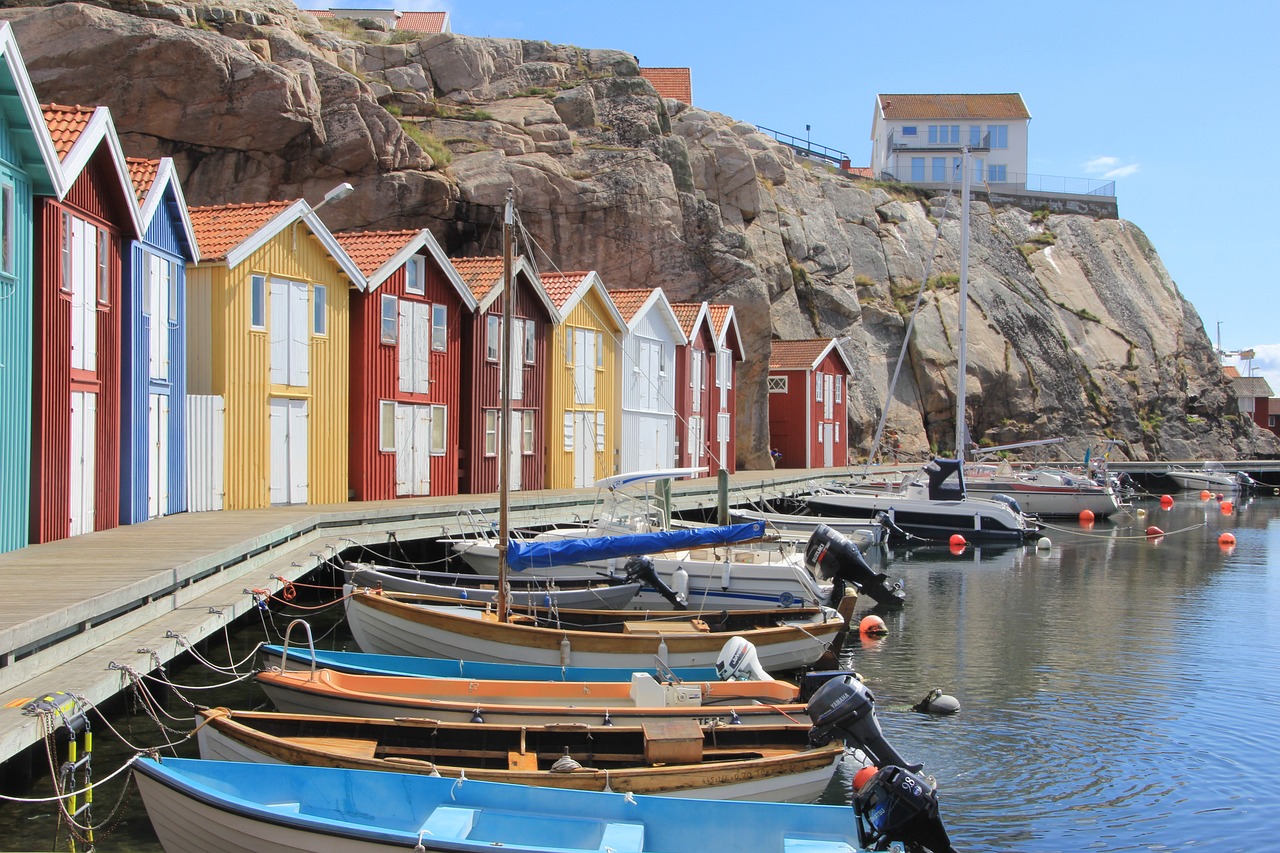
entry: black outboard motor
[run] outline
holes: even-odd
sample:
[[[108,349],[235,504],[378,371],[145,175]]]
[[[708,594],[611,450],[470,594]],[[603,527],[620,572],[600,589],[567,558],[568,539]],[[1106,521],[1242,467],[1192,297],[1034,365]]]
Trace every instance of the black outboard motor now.
[[[680,601],[677,595],[658,575],[655,569],[651,558],[644,555],[630,557],[624,566],[625,575],[628,582],[640,581],[656,590],[660,595],[670,603],[675,610],[682,611],[687,610],[687,605]]]
[[[864,594],[868,595],[881,605],[887,607],[902,607],[905,595],[900,584],[890,583],[884,573],[876,573],[869,565],[856,545],[841,533],[826,525],[820,524],[814,530],[805,548],[805,565],[823,580],[833,582],[832,607],[837,605],[844,592],[843,583],[852,583]]]
[[[838,735],[848,744],[862,749],[879,768],[853,795],[860,845],[871,850],[886,850],[891,842],[901,842],[910,853],[955,853],[939,815],[936,792],[932,783],[919,774],[923,765],[907,763],[885,739],[874,713],[874,697],[862,682],[851,674],[827,681],[810,699],[806,710],[813,723],[809,736],[810,744],[825,745]]]
[[[1020,506],[1015,498],[1007,494],[1001,493],[990,494],[989,499],[995,502],[1001,503],[1007,506],[1016,514],[1022,515]]]
[[[963,474],[963,462],[958,459],[933,458],[924,468],[928,478],[928,496],[930,500],[963,500],[966,496],[966,491]]]

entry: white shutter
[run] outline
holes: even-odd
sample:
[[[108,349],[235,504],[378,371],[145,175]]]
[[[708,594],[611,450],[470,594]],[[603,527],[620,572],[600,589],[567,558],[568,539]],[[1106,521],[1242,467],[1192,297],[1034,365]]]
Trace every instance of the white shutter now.
[[[155,435],[157,464],[156,484],[157,488],[157,516],[168,515],[169,491],[169,422],[170,418],[169,399],[168,395],[158,395],[157,431]]]
[[[290,376],[289,363],[290,352],[289,341],[290,334],[289,311],[289,283],[273,279],[270,284],[269,318],[268,322],[270,346],[270,383],[281,385],[288,384]],[[283,502],[283,496],[278,502],[273,496],[272,503]]]
[[[596,400],[596,380],[597,372],[596,368],[600,344],[598,335],[593,332],[586,332],[587,355],[584,372],[586,377],[584,402],[588,404],[594,404]]]
[[[73,217],[69,217],[69,232],[67,236],[71,256],[69,272],[70,280],[67,284],[71,299],[71,367],[79,369],[86,369],[86,355],[90,345],[85,341],[86,329],[86,315],[84,307],[85,291],[86,286],[83,280],[83,222]]]
[[[399,302],[399,339],[397,345],[399,380],[398,389],[403,392],[410,392],[413,388],[413,371],[414,343],[412,338],[413,322],[412,305],[402,298]]]
[[[402,496],[410,494],[410,482],[412,467],[412,454],[410,420],[410,407],[402,405],[395,405],[395,480],[396,496]]]
[[[308,502],[309,473],[308,460],[308,419],[307,400],[290,400],[289,405],[289,431],[288,438],[289,450],[290,502],[299,504]],[[305,320],[305,309],[302,314]]]
[[[85,313],[84,339],[86,344],[84,369],[96,372],[96,361],[97,279],[98,275],[97,254],[98,229],[86,223],[80,222],[83,239],[83,271],[80,282],[83,289],[82,306]]]
[[[507,353],[510,357],[510,396],[513,401],[523,400],[523,372],[524,319],[513,319],[510,334],[509,349]]]
[[[159,473],[159,395],[151,394],[148,398],[148,430],[147,437],[148,459],[148,518],[154,518],[159,516],[159,485],[158,481]]]
[[[96,394],[85,392],[71,392],[70,499],[69,514],[71,535],[93,532],[95,524],[95,500],[94,496],[96,459]]]
[[[413,459],[412,481],[413,495],[426,495],[430,493],[430,479],[431,407],[427,406],[413,406],[412,431]],[[424,339],[429,342],[429,337]]]
[[[308,286],[301,282],[290,282],[289,329],[289,384],[295,386],[307,386],[309,382],[309,357],[310,329],[308,309]]]
[[[146,265],[145,273],[146,279],[145,309],[148,313],[149,377],[160,378],[160,331],[162,320],[160,312],[158,290],[160,286],[159,259],[154,255],[148,253],[145,257]]]
[[[269,403],[270,461],[270,486],[269,499],[272,504],[282,504],[288,501],[289,458],[288,453],[288,400],[272,399]]]
[[[597,411],[595,415],[596,449],[597,452],[604,452],[606,448],[605,437],[605,413],[602,411]]]
[[[430,391],[431,316],[431,305],[427,303],[413,303],[413,379],[412,392],[427,395]]]
[[[564,415],[563,424],[563,450],[570,452],[574,451],[574,422],[573,413],[566,411]]]

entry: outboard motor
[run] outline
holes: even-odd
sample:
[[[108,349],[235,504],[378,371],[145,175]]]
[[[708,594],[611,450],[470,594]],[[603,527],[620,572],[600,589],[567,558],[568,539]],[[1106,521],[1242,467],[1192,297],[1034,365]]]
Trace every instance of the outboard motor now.
[[[1015,498],[1007,494],[1001,493],[991,494],[989,499],[995,502],[1001,503],[1009,507],[1015,514],[1020,515],[1022,514],[1021,508]]]
[[[739,636],[734,636],[728,640],[717,657],[715,667],[718,677],[723,681],[770,681],[774,680],[760,665],[755,647],[752,643]]]
[[[842,534],[825,524],[820,524],[815,528],[806,545],[804,557],[806,566],[820,578],[833,583],[832,600],[830,606],[835,607],[843,596],[843,583],[853,583],[862,593],[871,597],[879,604],[886,607],[902,607],[905,595],[900,583],[889,583],[886,574],[874,572],[856,545]]]
[[[899,842],[911,853],[955,853],[939,815],[935,788],[931,781],[920,775],[921,765],[908,764],[885,739],[874,713],[874,696],[855,676],[844,676],[827,682],[810,699],[806,710],[813,723],[809,736],[810,744],[824,745],[839,735],[847,744],[861,748],[879,767],[854,793],[854,805],[860,845],[868,850],[886,850],[891,842]]]
[[[673,590],[661,580],[654,568],[652,559],[647,556],[639,555],[629,558],[624,567],[624,572],[628,582],[640,581],[656,590],[660,595],[670,603],[675,610],[682,611],[687,610],[687,606]]]
[[[930,500],[963,500],[966,496],[966,491],[963,474],[963,461],[956,459],[933,458],[923,469],[928,477],[928,496]]]

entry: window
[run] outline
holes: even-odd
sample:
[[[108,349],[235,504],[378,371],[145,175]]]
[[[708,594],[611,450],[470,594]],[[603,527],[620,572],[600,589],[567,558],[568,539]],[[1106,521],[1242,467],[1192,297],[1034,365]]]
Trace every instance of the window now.
[[[380,341],[384,344],[395,345],[398,340],[398,298],[389,294],[381,294]]]
[[[535,443],[536,413],[532,410],[523,410],[521,413],[522,424],[521,445],[521,452],[526,455],[533,455],[536,451]]]
[[[989,137],[988,146],[993,149],[1004,149],[1008,148],[1008,125],[989,125],[987,129]]]
[[[930,125],[928,128],[928,142],[931,144],[958,144],[960,140],[960,125]]]
[[[931,180],[936,183],[944,183],[947,181],[946,170],[946,157],[933,157],[931,160],[931,170],[932,168]]]
[[[833,439],[834,437],[834,442],[838,443],[840,440],[840,424],[838,421],[833,424],[834,430]]]
[[[574,420],[572,412],[566,411],[563,416],[563,450],[570,452],[574,452]]]
[[[835,400],[836,403],[842,403],[842,392],[845,381],[845,377],[839,376],[836,381],[834,386]]]
[[[383,400],[379,405],[379,450],[383,452],[395,452],[396,402]]]
[[[180,270],[179,265],[175,262],[169,261],[169,276],[168,280],[169,286],[168,314],[167,318],[172,328],[177,328],[179,313],[179,295],[178,290]]]
[[[917,126],[905,126],[901,128],[901,134],[904,136],[917,136]]]
[[[15,271],[15,237],[14,233],[15,223],[15,192],[13,184],[5,183],[0,188],[0,271],[7,275],[13,275]]]
[[[327,285],[315,284],[313,288],[313,334],[320,336],[327,335]]]
[[[252,329],[265,330],[266,326],[266,281],[265,276],[251,276],[250,309],[251,313],[250,324]]]
[[[405,289],[407,293],[422,295],[425,291],[425,260],[422,256],[414,255],[406,263],[406,278]]]
[[[445,455],[447,442],[447,407],[442,405],[431,405],[431,422],[430,453],[434,456],[440,456]]]
[[[1003,182],[1007,181],[1006,165],[1002,164],[998,165],[988,165],[987,174],[987,178],[988,182]]]
[[[824,374],[821,372],[816,372],[815,377],[816,381],[815,400],[818,402],[822,402],[824,398],[823,385],[824,387]]]
[[[768,376],[768,393],[787,393],[788,389],[788,376]]]
[[[486,409],[484,412],[484,456],[496,456],[498,451],[497,429],[498,417],[498,411],[493,409]]]
[[[595,365],[597,370],[602,370],[604,367],[604,344],[602,332],[595,332],[596,361]]]
[[[171,302],[176,299],[173,278],[176,273],[175,264],[165,259],[144,251],[143,255],[142,312],[147,318],[149,377],[164,380],[169,379],[169,336],[172,317],[175,309]]]
[[[501,353],[501,317],[489,313],[486,318],[486,360],[498,363]]]
[[[981,125],[968,125],[969,137],[969,141],[968,143],[970,147],[980,147],[982,142],[982,129]]]
[[[605,452],[606,446],[605,413],[602,411],[595,412],[596,452]]]
[[[922,157],[911,157],[911,180],[918,182],[924,180],[924,167],[925,159]]]
[[[819,444],[824,444],[824,434],[826,430],[822,428],[822,424],[819,424],[817,435],[817,439]]]
[[[97,267],[98,301],[106,305],[110,300],[109,252],[108,234],[105,229],[98,228],[97,233]]]
[[[529,319],[525,321],[524,350],[524,361],[529,364],[535,363],[536,359],[536,333],[537,327],[534,320]]]
[[[431,350],[436,351],[445,351],[447,347],[448,332],[447,323],[447,306],[442,304],[432,304],[431,309]]]
[[[985,171],[985,160],[982,158],[974,158],[972,161],[972,177],[974,181],[982,182]]]
[[[72,239],[73,235],[72,218],[67,210],[61,212],[62,227],[61,258],[62,272],[61,289],[65,292],[71,292],[73,288],[72,281],[73,276],[72,267]]]
[[[731,423],[729,413],[719,413],[717,416],[717,439],[722,442],[727,442],[730,438],[730,429]]]

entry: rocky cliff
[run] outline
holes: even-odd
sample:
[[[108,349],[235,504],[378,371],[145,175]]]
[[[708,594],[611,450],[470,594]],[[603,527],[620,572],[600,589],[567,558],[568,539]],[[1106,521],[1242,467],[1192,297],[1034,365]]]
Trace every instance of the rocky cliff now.
[[[907,188],[856,180],[798,158],[749,124],[658,97],[629,54],[536,42],[440,35],[413,40],[341,22],[323,24],[287,3],[168,4],[151,0],[109,0],[101,5],[5,6],[42,101],[109,105],[129,155],[174,157],[191,204],[320,196],[345,179],[358,191],[324,211],[331,228],[430,227],[452,255],[499,253],[497,222],[507,187],[512,186],[540,268],[597,269],[610,287],[662,286],[673,301],[708,299],[737,305],[747,351],[740,375],[739,436],[743,466],[767,465],[768,427],[764,382],[770,338],[839,337],[856,367],[850,395],[850,442],[865,455],[881,415],[913,305],[922,298],[887,420],[906,453],[953,449],[958,303],[958,198],[920,196]],[[1197,312],[1181,296],[1143,232],[1130,222],[1028,212],[973,204],[968,328],[968,417],[972,438],[986,445],[1065,435],[1072,456],[1113,437],[1131,459],[1280,454],[1276,439],[1239,416]]]

